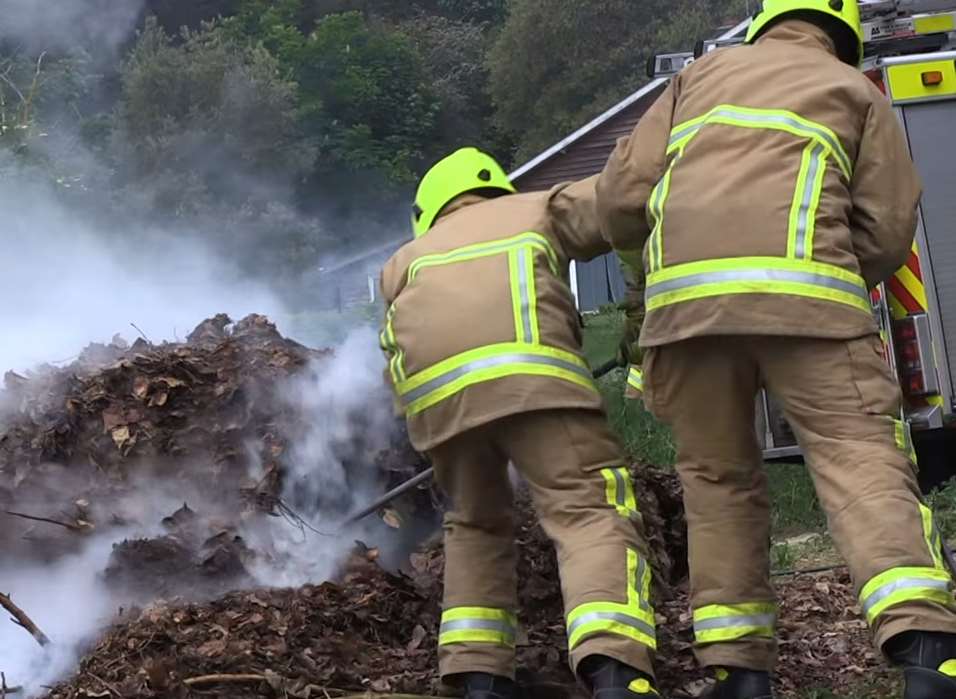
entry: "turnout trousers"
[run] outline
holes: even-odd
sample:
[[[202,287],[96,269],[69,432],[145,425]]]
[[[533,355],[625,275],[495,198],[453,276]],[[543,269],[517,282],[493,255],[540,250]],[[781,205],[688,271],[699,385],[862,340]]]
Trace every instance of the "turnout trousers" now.
[[[480,671],[513,678],[515,673],[515,646],[518,635],[516,561],[513,496],[508,466],[510,460],[527,482],[541,524],[556,546],[566,615],[571,668],[576,673],[582,659],[596,654],[613,658],[652,675],[652,655],[656,645],[654,614],[650,601],[651,575],[648,553],[631,480],[619,447],[601,411],[562,409],[515,414],[466,432],[429,451],[438,482],[453,502],[445,518],[444,608],[439,639],[439,662],[442,677],[453,682],[457,674]]]
[[[847,341],[784,337],[732,336],[703,337],[653,348],[645,357],[645,399],[651,411],[672,427],[678,445],[678,469],[683,485],[690,540],[691,595],[697,656],[703,666],[731,666],[770,671],[775,663],[775,598],[769,575],[770,509],[766,477],[755,429],[755,397],[763,384],[780,404],[802,448],[835,543],[849,566],[861,609],[880,648],[892,637],[907,630],[956,632],[952,579],[943,557],[940,538],[917,485],[914,454],[907,425],[901,422],[901,393],[882,354],[882,344],[876,335]]]

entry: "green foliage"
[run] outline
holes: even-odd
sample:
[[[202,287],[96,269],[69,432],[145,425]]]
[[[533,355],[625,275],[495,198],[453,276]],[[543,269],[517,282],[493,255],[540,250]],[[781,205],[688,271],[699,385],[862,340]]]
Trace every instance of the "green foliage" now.
[[[947,540],[956,539],[956,478],[945,484],[940,488],[934,490],[927,498],[943,537]]]
[[[264,207],[268,202],[268,190],[263,191],[264,198],[258,202],[242,184],[245,177],[267,182],[290,181],[303,174],[311,163],[311,152],[298,127],[296,116],[296,84],[282,77],[277,61],[265,48],[237,42],[216,25],[207,25],[200,31],[184,30],[176,44],[155,21],[148,21],[122,71],[122,101],[116,130],[116,164],[131,181],[147,181],[156,188],[155,205],[178,216],[198,212],[211,201]]]
[[[506,131],[519,135],[519,159],[528,158],[592,118],[646,82],[646,64],[649,57],[663,48],[689,49],[742,4],[739,0],[722,0],[674,2],[670,0],[610,0],[605,2],[570,0],[512,0],[507,19],[488,58],[490,83],[498,124]]]
[[[641,401],[624,400],[626,373],[621,368],[599,380],[598,384],[604,398],[606,410],[612,427],[621,440],[628,454],[637,461],[662,466],[673,466],[676,456],[676,450],[670,431],[656,420],[646,409]],[[591,367],[597,367],[614,358],[624,331],[624,315],[612,306],[596,314],[587,315],[583,336],[584,354]]]
[[[429,86],[420,57],[411,41],[404,35],[370,23],[358,12],[327,16],[320,21],[304,46],[295,69],[301,90],[300,97],[309,129],[319,135],[322,145],[322,156],[355,169],[381,169],[395,182],[412,182],[428,150],[440,106]]]
[[[784,464],[776,463],[767,465],[772,513],[772,530],[775,537],[780,538],[808,532],[823,531],[826,527],[826,517],[819,503],[812,479],[806,466],[802,464]]]

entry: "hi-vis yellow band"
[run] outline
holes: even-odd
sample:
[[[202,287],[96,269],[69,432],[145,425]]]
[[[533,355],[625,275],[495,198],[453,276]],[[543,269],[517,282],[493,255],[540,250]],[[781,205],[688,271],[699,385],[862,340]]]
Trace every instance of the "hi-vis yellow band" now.
[[[439,635],[439,646],[468,643],[483,643],[508,648],[514,648],[517,629],[517,621],[515,615],[507,610],[477,607],[460,607],[447,610],[443,613]]]
[[[871,313],[870,299],[865,282],[860,276],[836,266],[822,263],[773,257],[748,257],[709,260],[678,265],[649,274],[647,280],[646,299],[648,311],[675,304],[702,298],[739,294],[768,294],[807,297],[854,307],[867,314]]]
[[[730,605],[709,605],[693,610],[693,619],[695,638],[699,644],[707,644],[732,641],[751,636],[770,638],[774,637],[777,609],[775,603],[755,602]]]
[[[632,481],[630,474],[625,467],[604,469],[600,471],[606,482],[606,498],[608,503],[615,508],[620,516],[629,519],[637,518],[639,513]]]
[[[644,388],[643,373],[639,367],[632,365],[628,368],[627,382],[628,386],[639,393],[643,393]]]
[[[546,346],[520,343],[503,343],[483,347],[468,351],[445,360],[396,384],[396,388],[407,415],[417,414],[471,385],[513,375],[526,375],[547,376],[570,382],[597,392],[590,369],[583,359],[572,353]]]
[[[635,551],[627,550],[627,603],[593,602],[580,605],[570,612],[567,619],[567,629],[569,648],[572,652],[587,639],[599,635],[623,636],[656,650],[657,644],[654,611],[650,603],[651,569],[646,560]]]
[[[852,178],[853,164],[836,133],[826,125],[806,119],[791,111],[751,108],[723,103],[699,117],[676,125],[671,132],[667,153],[671,160],[661,179],[651,192],[647,206],[649,219],[653,224],[648,243],[648,272],[656,272],[664,269],[664,221],[666,204],[675,170],[691,141],[708,125],[720,125],[759,130],[768,130],[788,133],[807,142],[798,171],[788,225],[787,259],[812,260],[816,215],[822,193],[828,161],[832,158],[844,179],[848,181]]]
[[[912,602],[934,602],[952,609],[956,608],[952,590],[952,579],[947,571],[936,568],[908,567],[892,568],[871,579],[862,589],[859,599],[867,620],[872,625],[887,609],[900,604]]]

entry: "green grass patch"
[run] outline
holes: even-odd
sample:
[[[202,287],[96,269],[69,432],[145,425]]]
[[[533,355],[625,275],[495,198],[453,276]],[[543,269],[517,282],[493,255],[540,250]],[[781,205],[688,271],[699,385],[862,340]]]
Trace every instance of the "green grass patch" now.
[[[637,461],[660,466],[673,466],[676,456],[676,451],[670,431],[656,420],[640,401],[625,400],[626,370],[617,369],[599,380],[598,384],[604,398],[611,426],[618,435],[629,455]],[[590,315],[585,318],[584,343],[584,354],[590,365],[595,368],[604,364],[615,357],[625,329],[625,315],[612,307]]]
[[[807,532],[825,531],[826,526],[826,517],[820,505],[809,473],[805,465],[776,463],[767,465],[772,512],[772,528],[773,536],[776,540]]]

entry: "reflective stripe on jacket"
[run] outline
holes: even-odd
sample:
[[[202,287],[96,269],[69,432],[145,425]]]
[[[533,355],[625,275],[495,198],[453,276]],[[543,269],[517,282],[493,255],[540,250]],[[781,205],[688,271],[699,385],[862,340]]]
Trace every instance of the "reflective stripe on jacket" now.
[[[522,194],[486,200],[466,194],[448,206],[431,231],[401,248],[382,270],[382,289],[388,308],[380,342],[388,357],[387,379],[394,389],[400,409],[407,417],[411,441],[418,450],[426,450],[466,430],[513,413],[550,408],[600,408],[602,404],[588,366],[581,355],[581,336],[577,313],[567,279],[569,259],[590,259],[611,249],[600,235],[594,211],[594,178],[576,184],[560,186],[548,193]]]
[[[647,273],[645,297],[648,310],[640,344],[654,346],[708,334],[770,334],[848,339],[876,332],[868,291],[902,265],[912,245],[920,186],[900,128],[887,100],[863,74],[839,61],[825,32],[808,23],[789,19],[772,28],[754,45],[717,51],[697,61],[676,77],[629,137],[621,140],[598,181],[598,212],[603,232],[623,259],[643,264]]]

